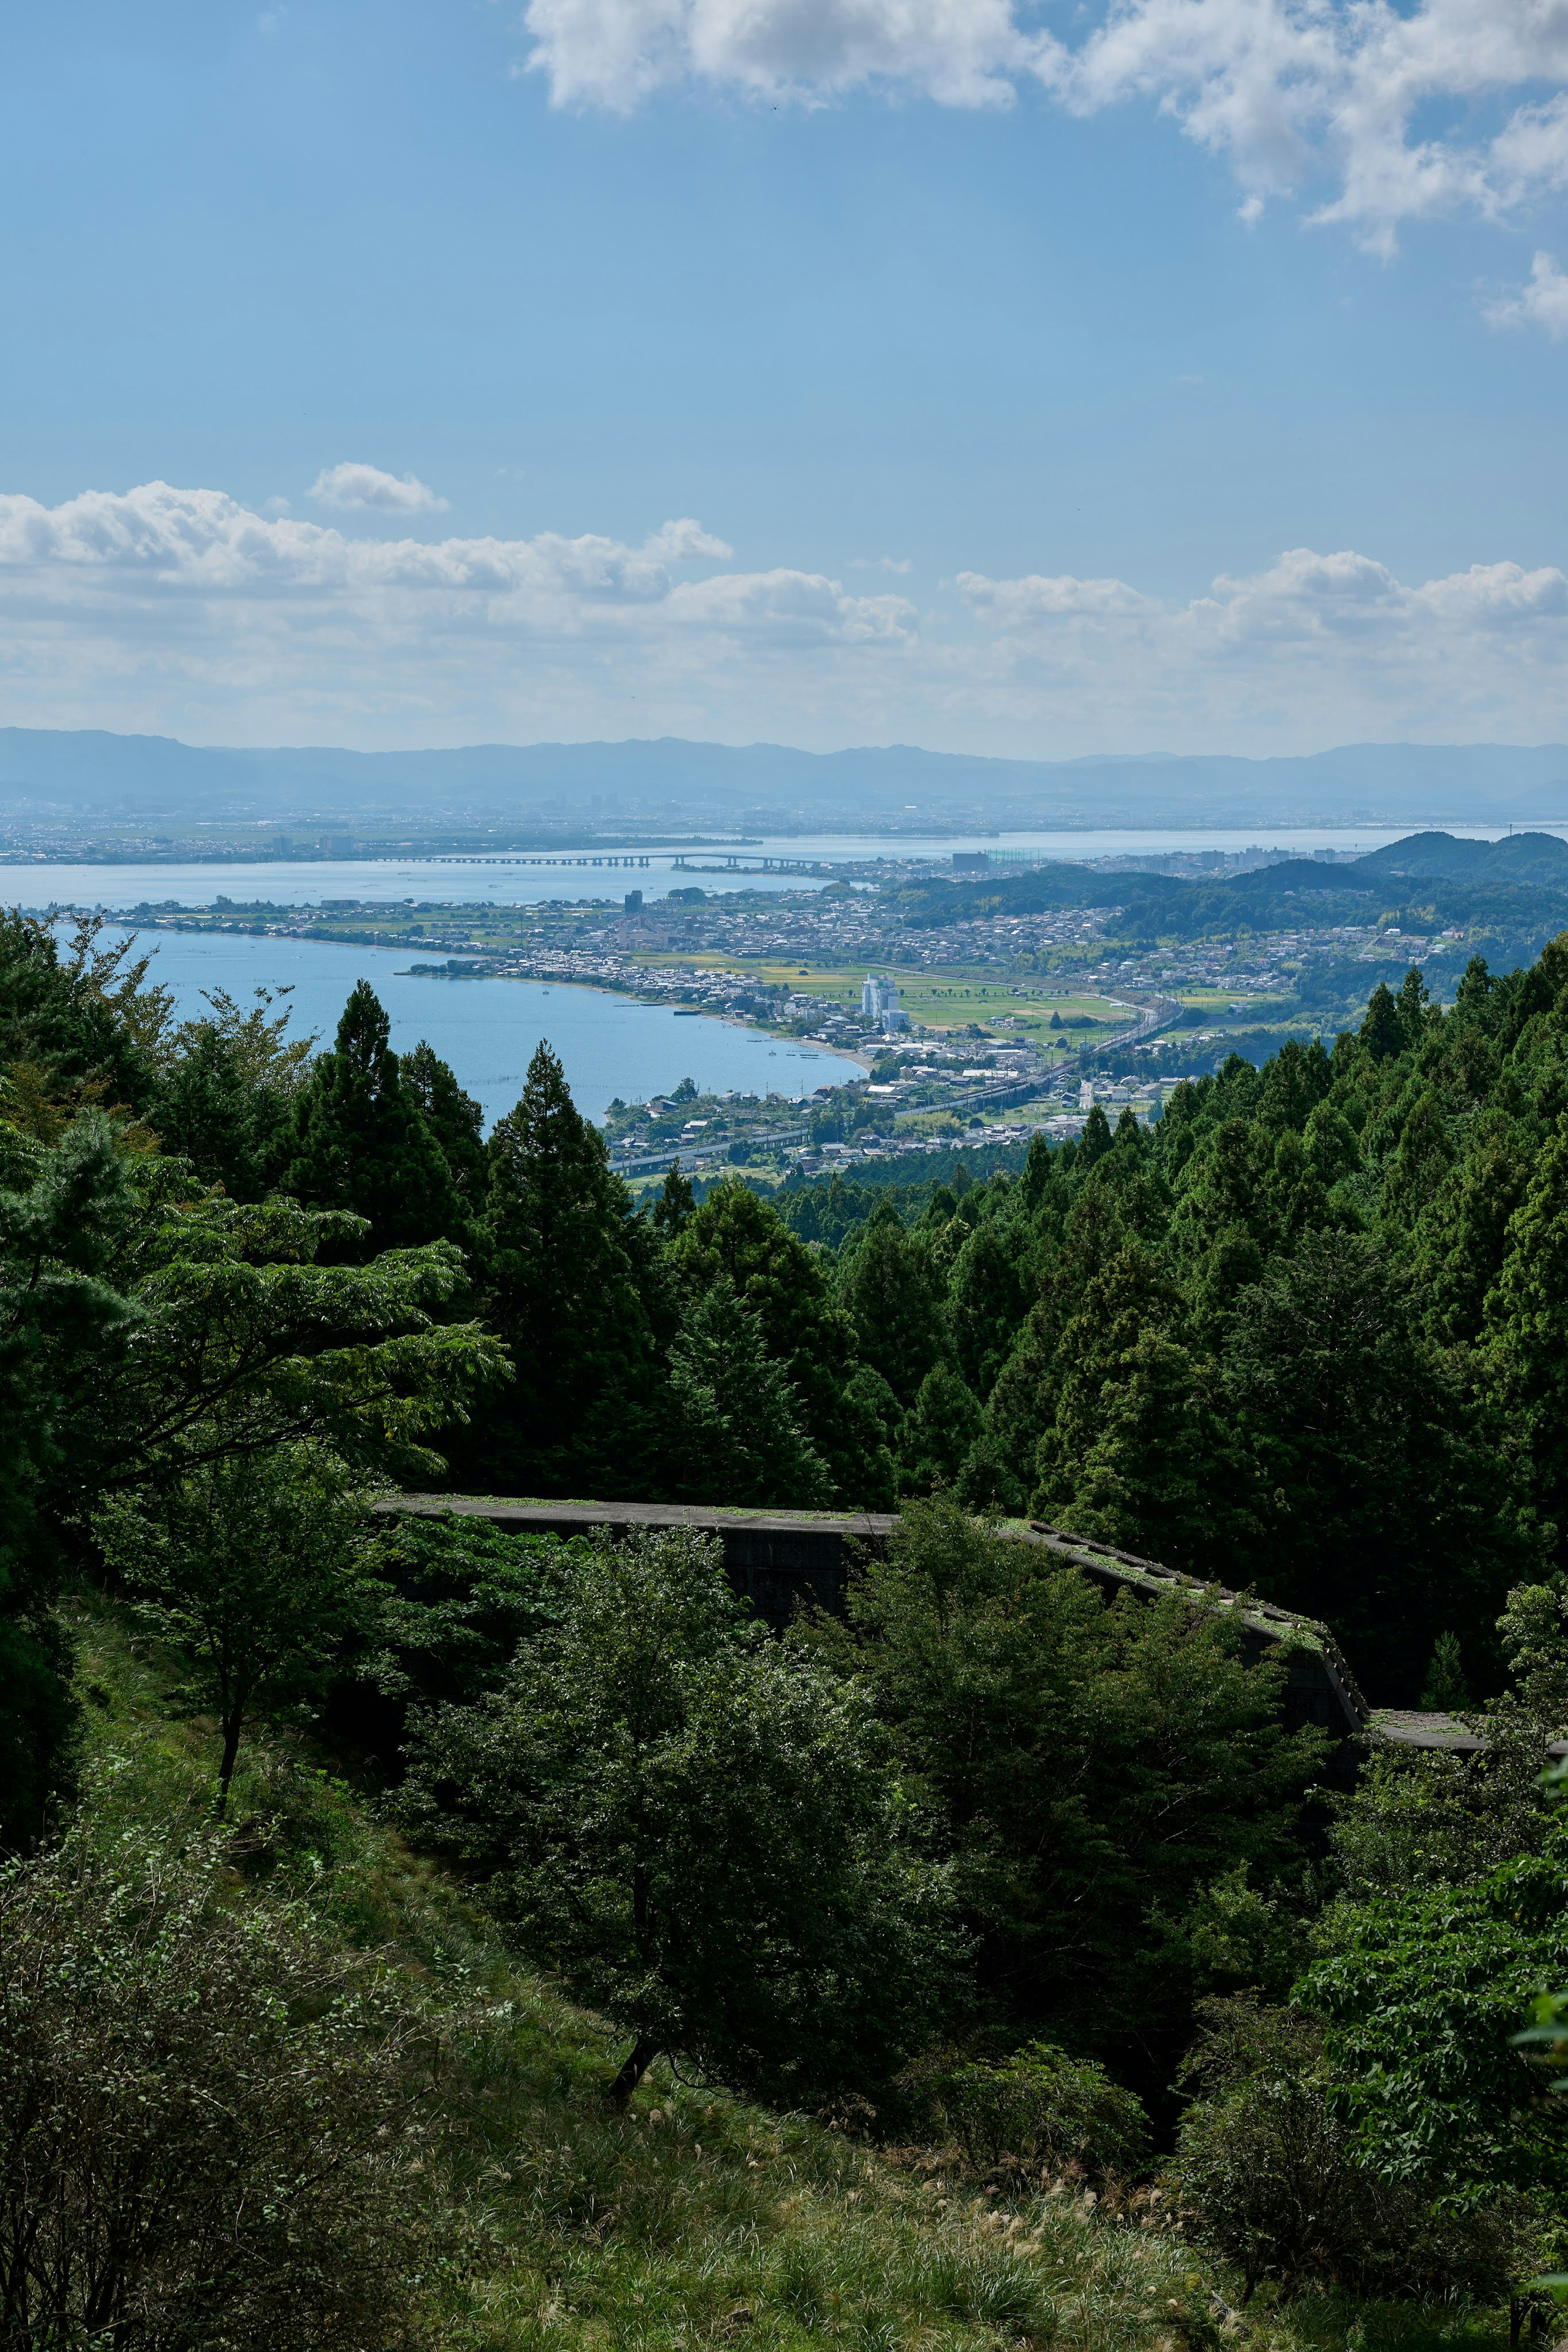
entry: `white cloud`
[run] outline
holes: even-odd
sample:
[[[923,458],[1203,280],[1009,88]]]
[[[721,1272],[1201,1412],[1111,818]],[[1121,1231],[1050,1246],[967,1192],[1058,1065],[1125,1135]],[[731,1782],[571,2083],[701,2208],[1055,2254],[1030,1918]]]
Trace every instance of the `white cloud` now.
[[[1498,299],[1483,306],[1489,323],[1500,328],[1540,327],[1553,340],[1561,340],[1568,331],[1568,275],[1562,271],[1552,255],[1539,250],[1533,257],[1530,280],[1512,296]]]
[[[751,95],[810,100],[833,96],[870,81],[916,89],[940,102],[967,107],[1010,104],[1014,94],[1010,77],[1028,68],[1040,45],[1014,22],[1011,0],[531,0],[525,21],[536,42],[529,65],[547,75],[557,104],[589,103],[625,112],[661,86],[691,77],[737,86]]]
[[[534,43],[528,64],[548,77],[556,102],[630,110],[659,88],[687,80],[772,99],[823,103],[862,86],[908,91],[959,107],[1007,105],[1022,81],[1037,81],[1080,115],[1142,99],[1176,120],[1189,137],[1228,160],[1243,187],[1242,217],[1255,220],[1268,198],[1305,190],[1320,221],[1345,222],[1369,247],[1389,252],[1401,222],[1465,210],[1496,218],[1568,184],[1568,5],[1556,0],[1114,0],[1074,45],[1030,26],[1027,0],[531,0],[524,18]]]
[[[1137,618],[1158,609],[1155,604],[1117,579],[1079,579],[1067,574],[1049,578],[1037,574],[1012,580],[996,581],[979,573],[959,572],[956,585],[977,616],[1000,628],[1028,627],[1040,622],[1084,615],[1097,620]]]
[[[699,521],[688,517],[668,521],[645,542],[644,552],[672,562],[685,562],[706,558],[730,559],[734,551],[727,543],[706,531]]]
[[[897,576],[906,576],[914,570],[913,558],[896,559],[887,555],[875,558],[851,558],[850,568],[853,570],[880,570]]]
[[[345,462],[320,472],[308,493],[317,502],[337,509],[378,509],[396,513],[436,512],[447,510],[448,502],[411,474],[399,478],[367,464]]]
[[[852,597],[827,576],[781,569],[760,574],[719,576],[677,588],[671,598],[672,610],[680,622],[725,633],[764,630],[773,645],[898,642],[912,635],[915,609],[900,597]]]
[[[1037,756],[1114,749],[1292,750],[1366,738],[1558,740],[1568,734],[1568,573],[1494,557],[1416,583],[1360,551],[1288,550],[1265,567],[1169,595],[1125,580],[1042,570],[1008,577],[966,569],[921,611],[888,579],[863,595],[822,568],[737,568],[726,542],[692,518],[674,519],[639,541],[595,533],[415,540],[253,510],[218,490],[150,483],[125,493],[89,491],[52,507],[21,495],[0,496],[0,723],[162,732],[208,741],[335,741],[375,745],[664,734],[806,742],[904,741]]]

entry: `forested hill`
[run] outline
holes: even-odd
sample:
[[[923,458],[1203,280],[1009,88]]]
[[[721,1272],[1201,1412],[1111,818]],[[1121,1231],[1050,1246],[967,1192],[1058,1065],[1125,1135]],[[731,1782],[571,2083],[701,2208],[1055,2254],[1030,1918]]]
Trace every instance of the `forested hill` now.
[[[679,1177],[639,1213],[542,1046],[517,1108],[484,1139],[479,1109],[427,1045],[399,1060],[370,987],[355,989],[331,1050],[303,1059],[264,1005],[183,1025],[122,954],[14,918],[0,929],[0,1239],[7,1433],[2,1640],[16,1789],[49,1751],[58,1579],[91,1556],[99,1500],[156,1490],[266,1445],[328,1445],[349,1476],[506,1493],[880,1508],[945,1489],[978,1512],[1025,1510],[1329,1620],[1375,1701],[1413,1703],[1440,1638],[1455,1639],[1478,1686],[1494,1679],[1493,1623],[1510,1584],[1568,1559],[1568,938],[1501,978],[1473,959],[1449,1011],[1430,1003],[1419,975],[1375,992],[1357,1030],[1177,1087],[1153,1129],[1093,1114],[1080,1144],[1034,1142],[1022,1172],[812,1228],[804,1192],[779,1205],[734,1179],[696,1202]]]
[[[128,950],[0,919],[0,2269],[27,2294],[20,2342],[100,2342],[102,2309],[160,2314],[125,2344],[428,2352],[506,2343],[693,2345],[758,2328],[781,2352],[835,2328],[855,2345],[1213,2347],[1213,2311],[1253,2293],[1275,2351],[1469,2352],[1504,2342],[1509,2298],[1563,2263],[1568,2117],[1511,2042],[1540,1989],[1568,1981],[1568,1830],[1540,1769],[1568,1705],[1568,934],[1502,978],[1473,959],[1451,1009],[1380,986],[1354,1030],[1177,1087],[1155,1127],[1092,1114],[1080,1142],[1033,1140],[1023,1170],[841,1218],[726,1181],[699,1203],[677,1174],[639,1212],[544,1045],[495,1133],[428,1045],[398,1057],[371,989],[355,988],[329,1051],[298,1051],[266,1002],[182,1024]],[[446,1481],[477,1491],[761,1506],[899,1505],[885,1559],[862,1563],[844,1608],[768,1636],[689,1530],[596,1544],[371,1510],[378,1491]],[[1286,1721],[1290,1653],[1249,1663],[1239,1612],[1177,1592],[1110,1601],[1071,1564],[985,1524],[1022,1509],[1329,1621],[1373,1704],[1484,1705],[1475,1756],[1370,1742],[1358,1790],[1322,1806],[1322,1735]],[[814,2236],[806,2129],[721,2111],[720,2090],[853,2123],[822,2157],[843,2216]],[[1281,2328],[1281,2299],[1323,2287],[1427,2302],[1438,2321]],[[506,1939],[617,2032],[519,2010]],[[870,2137],[915,2158],[924,2189],[881,2195]],[[1235,2261],[1217,2306],[1189,2262]],[[1094,2313],[1066,2302],[1070,2263],[1097,2282]],[[369,1776],[385,1799],[372,1825],[346,1799]],[[1189,2302],[1154,2292],[1177,2246]]]
[[[1293,929],[1302,930],[1377,923],[1386,917],[1406,929],[1483,929],[1503,957],[1529,959],[1568,924],[1568,845],[1552,834],[1519,834],[1496,842],[1472,842],[1438,832],[1416,835],[1345,864],[1295,859],[1211,882],[1059,862],[1006,877],[921,880],[898,893],[899,912],[915,928],[1078,907],[1119,908],[1127,937],[1138,943],[1229,935],[1240,929]]]

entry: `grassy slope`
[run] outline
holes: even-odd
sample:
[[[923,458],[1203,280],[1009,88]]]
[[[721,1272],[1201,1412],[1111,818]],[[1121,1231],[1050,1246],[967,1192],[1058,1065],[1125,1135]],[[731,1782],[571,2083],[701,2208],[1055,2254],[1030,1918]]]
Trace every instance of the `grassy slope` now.
[[[479,2023],[458,2042],[444,2095],[459,2249],[432,2294],[431,2343],[444,2352],[740,2345],[785,2352],[828,2336],[857,2352],[999,2352],[1019,2344],[1077,2352],[1172,2352],[1241,2339],[1264,2352],[1493,2352],[1508,2340],[1501,2316],[1448,2317],[1321,2298],[1281,2311],[1255,2307],[1239,2331],[1225,2314],[1236,2283],[1143,2216],[1093,2210],[1069,2187],[989,2194],[941,2151],[883,2152],[809,2117],[778,2116],[677,2077],[660,2061],[623,2119],[609,2110],[603,2091],[622,2052],[612,2033],[517,1966],[481,1912],[314,1764],[300,1738],[277,1732],[244,1756],[231,1810],[242,1876],[303,1897],[347,1945],[388,1948],[438,2002],[479,2004]],[[124,1818],[177,1822],[203,1815],[212,1782],[212,1726],[171,1718],[165,1663],[112,1612],[84,1604],[78,1616],[91,1804],[106,1835]]]

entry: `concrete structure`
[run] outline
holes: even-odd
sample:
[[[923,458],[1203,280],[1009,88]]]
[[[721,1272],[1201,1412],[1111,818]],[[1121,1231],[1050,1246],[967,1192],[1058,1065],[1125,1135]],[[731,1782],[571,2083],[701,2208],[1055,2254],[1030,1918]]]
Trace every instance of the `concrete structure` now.
[[[719,1538],[730,1580],[768,1622],[781,1629],[803,1604],[838,1612],[856,1553],[883,1556],[897,1520],[881,1514],[749,1510],[708,1507],[444,1495],[403,1495],[384,1498],[373,1507],[380,1514],[474,1517],[520,1533],[586,1534],[603,1528],[621,1536],[633,1528],[685,1528]],[[1035,1520],[1005,1520],[997,1524],[1003,1537],[1045,1549],[1096,1582],[1108,1598],[1125,1589],[1148,1598],[1174,1591],[1196,1605],[1228,1613],[1241,1628],[1243,1654],[1251,1664],[1280,1647],[1287,1668],[1286,1723],[1292,1728],[1313,1723],[1333,1734],[1342,1748],[1374,1727],[1375,1719],[1329,1630],[1311,1619]],[[1339,1772],[1354,1769],[1354,1751],[1346,1752]]]

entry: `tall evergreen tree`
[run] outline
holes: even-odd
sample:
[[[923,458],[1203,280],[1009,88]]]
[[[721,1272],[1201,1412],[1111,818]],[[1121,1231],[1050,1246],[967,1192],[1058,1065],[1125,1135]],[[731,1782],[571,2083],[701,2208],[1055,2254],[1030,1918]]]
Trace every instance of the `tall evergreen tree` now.
[[[853,1319],[861,1359],[880,1372],[905,1409],[912,1406],[922,1381],[936,1364],[952,1360],[952,1340],[943,1308],[942,1286],[923,1240],[905,1233],[891,1205],[884,1202],[873,1212],[840,1275],[839,1296]]]
[[[478,1441],[484,1474],[512,1492],[595,1493],[613,1497],[646,1495],[656,1475],[658,1394],[651,1389],[652,1336],[631,1245],[629,1193],[609,1167],[605,1140],[576,1110],[558,1056],[541,1041],[530,1063],[522,1097],[489,1139],[490,1178],[480,1240],[488,1320],[510,1348],[517,1378]]]
[[[946,1363],[937,1363],[925,1376],[900,1430],[900,1483],[904,1492],[922,1496],[954,1486],[980,1431],[982,1419],[980,1405],[956,1369]]]
[[[1228,1341],[1225,1371],[1254,1460],[1266,1538],[1257,1553],[1255,1584],[1264,1596],[1328,1619],[1373,1688],[1396,1705],[1416,1703],[1436,1630],[1455,1631],[1469,1654],[1486,1648],[1501,1598],[1529,1563],[1510,1504],[1503,1469],[1444,1356],[1424,1339],[1407,1278],[1387,1251],[1364,1235],[1328,1231],[1310,1235],[1241,1297]]]
[[[699,1503],[762,1507],[821,1507],[831,1500],[831,1475],[800,1428],[792,1385],[767,1349],[758,1318],[742,1305],[727,1277],[721,1276],[699,1299],[670,1353],[676,1485],[682,1498]]]
[[[1563,1115],[1541,1153],[1524,1197],[1507,1227],[1507,1255],[1486,1303],[1485,1360],[1490,1386],[1507,1415],[1511,1444],[1520,1456],[1520,1469],[1536,1508],[1553,1531],[1559,1560],[1568,1557],[1568,1114]]]
[[[749,1187],[727,1178],[711,1192],[671,1246],[670,1258],[688,1297],[695,1300],[724,1275],[744,1304],[757,1315],[770,1356],[780,1363],[795,1389],[804,1432],[828,1465],[839,1499],[859,1503],[874,1467],[864,1448],[878,1442],[869,1417],[846,1414],[844,1396],[857,1366],[854,1327],[848,1314],[831,1297],[821,1260]]]
[[[457,1192],[444,1157],[389,1045],[389,1019],[368,982],[360,982],[347,1002],[332,1052],[321,1055],[298,1099],[281,1147],[278,1186],[307,1206],[350,1210],[369,1220],[371,1231],[364,1255],[456,1236],[463,1223]]]
[[[1009,1357],[1030,1305],[1026,1275],[1030,1232],[1021,1223],[987,1217],[961,1247],[949,1286],[947,1307],[961,1370],[970,1389],[982,1402],[988,1397]]]
[[[488,1165],[483,1140],[484,1113],[482,1105],[462,1088],[450,1066],[437,1055],[428,1042],[422,1041],[410,1055],[401,1057],[399,1067],[402,1084],[420,1109],[444,1158],[465,1214],[473,1217],[482,1209],[487,1185]]]
[[[1365,1052],[1376,1061],[1387,1060],[1403,1053],[1407,1043],[1399,1006],[1385,983],[1380,982],[1369,1001],[1367,1010],[1359,1033],[1359,1040]]]

